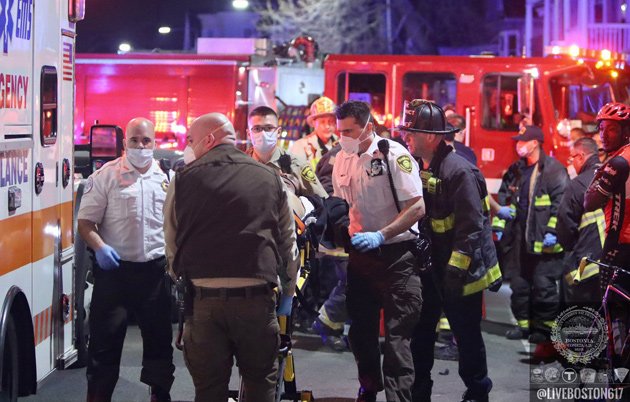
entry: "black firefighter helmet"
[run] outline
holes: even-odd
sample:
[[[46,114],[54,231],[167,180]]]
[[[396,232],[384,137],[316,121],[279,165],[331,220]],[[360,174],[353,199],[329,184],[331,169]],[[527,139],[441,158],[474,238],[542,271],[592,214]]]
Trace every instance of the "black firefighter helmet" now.
[[[398,129],[403,131],[442,135],[453,134],[461,130],[454,127],[447,122],[444,110],[439,106],[433,102],[422,99],[415,99],[409,102],[405,101],[403,113],[403,121],[402,125],[398,126]]]

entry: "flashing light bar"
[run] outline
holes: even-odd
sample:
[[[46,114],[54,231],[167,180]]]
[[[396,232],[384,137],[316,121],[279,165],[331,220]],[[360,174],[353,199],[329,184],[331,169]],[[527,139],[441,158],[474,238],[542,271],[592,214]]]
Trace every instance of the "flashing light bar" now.
[[[565,55],[582,62],[586,59],[594,59],[602,62],[599,68],[603,67],[604,65],[611,66],[613,62],[621,61],[622,62],[626,61],[626,55],[622,53],[614,52],[607,49],[602,49],[601,51],[581,48],[575,44],[568,46],[561,46],[557,45],[545,47],[545,55],[549,55],[558,56]]]

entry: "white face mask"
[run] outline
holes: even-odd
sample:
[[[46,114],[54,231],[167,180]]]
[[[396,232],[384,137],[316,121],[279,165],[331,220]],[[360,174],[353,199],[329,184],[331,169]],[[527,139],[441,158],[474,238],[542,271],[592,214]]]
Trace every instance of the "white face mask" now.
[[[271,131],[265,131],[258,133],[251,132],[251,136],[252,144],[254,148],[259,155],[266,155],[273,151],[276,146],[277,142],[277,137],[276,130]]]
[[[521,158],[525,158],[529,156],[530,156],[533,151],[533,147],[530,147],[530,143],[526,143],[521,146],[516,148],[517,153]]]
[[[339,140],[340,145],[342,149],[346,152],[350,154],[354,154],[359,152],[360,145],[368,138],[370,133],[369,132],[367,137],[361,138],[362,137],[367,126],[369,122],[369,118],[368,120],[363,128],[361,134],[357,138],[353,138],[346,136],[342,135]]]
[[[189,145],[184,149],[183,154],[183,159],[185,164],[187,165],[193,162],[196,158],[193,150]]]
[[[153,160],[153,149],[146,149],[126,148],[126,156],[130,163],[137,168],[144,168],[148,166]]]

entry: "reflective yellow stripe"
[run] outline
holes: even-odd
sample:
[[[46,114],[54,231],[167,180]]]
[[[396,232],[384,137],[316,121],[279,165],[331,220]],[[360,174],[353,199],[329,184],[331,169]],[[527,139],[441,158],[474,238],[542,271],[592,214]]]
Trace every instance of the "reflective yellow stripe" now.
[[[349,253],[348,255],[342,248],[337,248],[332,250],[326,248],[321,245],[320,246],[317,251],[328,256],[335,257],[341,257],[345,258],[349,257]]]
[[[502,275],[500,269],[498,262],[496,265],[489,269],[483,277],[475,281],[465,285],[463,291],[463,296],[468,295],[476,293],[482,291],[487,288],[493,283],[500,279]]]
[[[516,204],[511,204],[511,213],[510,213],[512,217],[515,217],[516,216],[517,206]]]
[[[501,220],[498,216],[494,216],[492,220],[492,228],[495,229],[504,229],[506,224],[506,221],[502,219]]]
[[[319,314],[318,319],[324,324],[328,327],[334,330],[343,330],[344,326],[344,322],[339,323],[332,321],[329,317],[325,308],[325,306],[321,306],[323,307],[319,310]]]
[[[438,329],[441,330],[446,331],[451,330],[451,328],[448,320],[446,317],[442,317],[439,321],[438,325]]]
[[[554,328],[556,326],[556,322],[554,321],[543,321],[542,323],[545,327],[550,328]]]
[[[576,284],[576,281],[580,282],[599,274],[599,267],[595,264],[592,263],[585,266],[582,275],[579,275],[579,269],[576,269],[566,274],[565,277],[566,282],[571,286]]]
[[[450,258],[448,262],[449,265],[456,267],[463,270],[467,270],[469,268],[471,261],[471,257],[468,256],[457,251],[453,251]]]
[[[559,253],[563,251],[563,250],[562,246],[558,243],[557,243],[552,247],[543,247],[543,242],[534,242],[534,252],[537,253]]]
[[[606,226],[605,217],[604,213],[602,209],[601,209],[583,214],[579,225],[578,230],[582,230],[587,226],[591,224],[597,224],[598,228],[599,237],[602,248],[605,240],[605,230]]]
[[[436,194],[439,183],[440,180],[434,177],[432,177],[428,179],[427,184],[427,191],[432,194]]]
[[[557,224],[557,217],[555,216],[551,216],[549,220],[547,226],[547,227],[555,229]]]
[[[454,214],[450,214],[450,215],[443,219],[435,219],[431,218],[431,226],[434,233],[444,233],[452,229],[454,225],[454,218],[455,220]]]
[[[482,201],[482,206],[483,212],[489,212],[490,210],[490,197],[488,194]]]
[[[431,172],[427,171],[420,171],[420,175],[423,186],[428,192],[432,194],[436,194],[441,180],[433,176]]]
[[[517,320],[517,323],[518,327],[525,329],[528,329],[529,327],[529,320]]]
[[[549,195],[547,194],[545,194],[539,197],[537,195],[534,200],[534,206],[551,206],[551,200]]]

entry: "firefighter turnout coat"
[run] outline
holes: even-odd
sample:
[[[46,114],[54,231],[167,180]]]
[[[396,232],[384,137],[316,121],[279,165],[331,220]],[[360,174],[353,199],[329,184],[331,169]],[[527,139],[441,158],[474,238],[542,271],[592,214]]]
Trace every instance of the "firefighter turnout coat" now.
[[[556,234],[557,218],[561,199],[568,180],[568,174],[563,165],[555,159],[546,155],[541,151],[540,158],[528,183],[522,183],[530,187],[528,193],[530,198],[527,211],[525,237],[526,249],[522,251],[537,255],[562,253],[563,249],[559,242],[551,247],[543,247],[543,241],[546,233]],[[521,172],[526,166],[525,159],[520,159],[509,167],[508,172],[503,179],[499,194],[518,194],[517,189],[521,180]],[[507,230],[505,221],[494,217],[493,222],[493,230],[498,231]],[[509,225],[512,230],[520,230],[519,225]],[[512,196],[511,202],[514,208],[518,201]]]
[[[489,216],[489,200],[485,180],[480,171],[466,160],[452,151],[452,147],[441,141],[427,171],[421,172],[430,230],[432,239],[433,263],[438,275],[449,265],[467,272],[462,294],[464,296],[480,292],[487,288],[498,291],[502,278],[493,242]]]
[[[599,209],[591,212],[585,212],[583,205],[585,192],[591,182],[600,163],[597,155],[592,155],[585,163],[577,177],[570,181],[566,188],[560,204],[560,209],[558,213],[557,234],[559,242],[566,252],[565,261],[565,279],[568,285],[573,285],[575,279],[582,281],[597,275],[599,271],[597,264],[588,264],[580,276],[576,278],[578,271],[578,266],[581,258],[587,256],[593,259],[600,259],[605,238],[605,230],[606,224],[603,210]]]

